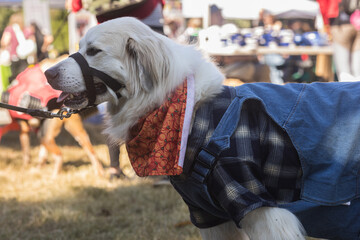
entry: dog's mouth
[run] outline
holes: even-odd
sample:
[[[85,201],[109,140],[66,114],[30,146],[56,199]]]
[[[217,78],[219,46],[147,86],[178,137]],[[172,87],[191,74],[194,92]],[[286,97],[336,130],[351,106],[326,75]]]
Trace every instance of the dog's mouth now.
[[[62,92],[59,97],[58,96],[57,102],[64,102],[65,105],[69,107],[83,105],[83,104],[88,98],[88,93],[86,90],[82,92]],[[100,95],[106,93],[107,89],[106,85],[100,82],[94,84],[96,95]]]

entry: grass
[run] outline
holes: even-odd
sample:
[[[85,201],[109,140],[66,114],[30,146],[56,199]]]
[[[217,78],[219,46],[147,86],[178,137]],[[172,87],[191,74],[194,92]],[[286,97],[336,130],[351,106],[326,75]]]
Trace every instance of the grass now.
[[[22,168],[22,157],[17,133],[11,133],[4,136],[0,144],[0,240],[11,240],[74,240],[143,240],[201,240],[199,232],[189,221],[189,215],[187,207],[176,191],[170,186],[153,187],[154,178],[138,178],[126,169],[133,179],[109,181],[109,176],[98,177],[93,174],[91,165],[84,152],[66,132],[62,132],[57,140],[62,150],[64,157],[63,171],[56,179],[52,179],[53,164],[51,160],[41,169],[36,168],[36,160],[39,149],[37,140],[32,133],[32,147],[31,154],[33,162],[28,168]],[[106,167],[109,162],[109,158],[106,145],[103,144],[104,139],[99,136],[99,130],[93,128],[89,133],[98,156]],[[315,238],[307,238],[307,240],[315,240]]]
[[[180,197],[171,186],[153,187],[154,178],[136,178],[129,180],[117,180],[110,182],[108,177],[97,177],[93,174],[91,166],[83,150],[75,145],[61,145],[65,162],[63,172],[55,179],[50,178],[54,166],[51,160],[41,169],[36,169],[36,158],[39,148],[34,144],[31,152],[33,163],[25,169],[22,166],[22,158],[17,137],[4,135],[0,147],[0,239],[84,239],[88,240],[117,239],[137,240],[142,239],[159,239],[190,240],[201,239],[198,230],[189,223],[189,217],[187,207]],[[96,144],[95,149],[97,154],[106,167],[109,161],[107,149],[104,144]]]

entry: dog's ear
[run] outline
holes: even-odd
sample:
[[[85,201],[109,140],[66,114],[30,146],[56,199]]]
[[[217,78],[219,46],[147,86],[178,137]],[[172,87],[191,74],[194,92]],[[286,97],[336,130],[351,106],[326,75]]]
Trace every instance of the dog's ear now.
[[[132,62],[134,63],[138,73],[141,87],[146,91],[150,91],[159,80],[160,78],[164,77],[164,67],[160,63],[164,61],[164,57],[161,53],[162,49],[156,46],[156,42],[149,38],[145,40],[142,39],[141,43],[137,42],[132,38],[128,38],[126,45],[126,50]]]

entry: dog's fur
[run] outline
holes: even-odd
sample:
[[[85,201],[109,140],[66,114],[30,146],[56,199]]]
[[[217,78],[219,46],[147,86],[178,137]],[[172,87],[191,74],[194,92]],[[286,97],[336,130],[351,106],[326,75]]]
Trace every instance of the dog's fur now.
[[[192,46],[179,45],[167,38],[156,33],[136,19],[130,18],[120,18],[99,25],[89,30],[85,37],[81,40],[79,51],[91,66],[106,73],[126,85],[124,89],[119,90],[121,97],[117,98],[115,93],[109,89],[106,93],[97,95],[95,103],[108,102],[108,117],[106,133],[116,143],[126,142],[129,137],[129,131],[140,118],[155,108],[160,106],[166,98],[177,86],[181,84],[188,75],[193,74],[195,79],[195,108],[203,102],[221,92],[224,78],[222,74],[212,62],[205,58],[203,54]],[[237,229],[235,223],[228,223],[207,229],[202,229],[201,233],[204,239],[304,239],[302,226],[294,215],[288,211],[283,209],[263,207],[253,211],[245,216],[241,222],[242,230]],[[75,94],[86,90],[85,84],[80,68],[72,58],[68,58],[50,69],[45,73],[51,86],[56,89]],[[85,107],[89,101],[85,98],[80,101],[65,101],[66,105],[75,109]],[[99,79],[95,78],[95,82],[101,82]]]

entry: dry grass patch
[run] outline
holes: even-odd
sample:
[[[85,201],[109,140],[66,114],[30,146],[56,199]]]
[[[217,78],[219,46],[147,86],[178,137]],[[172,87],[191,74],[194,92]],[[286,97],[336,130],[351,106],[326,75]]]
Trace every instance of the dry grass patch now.
[[[69,135],[63,134],[58,137],[64,157],[64,163],[63,172],[55,179],[51,178],[54,166],[51,160],[41,169],[36,169],[36,161],[38,152],[37,141],[33,134],[31,156],[33,161],[29,167],[23,169],[22,160],[17,133],[4,136],[0,145],[0,239],[12,240],[17,239],[28,240],[68,240],[72,239],[81,240],[143,240],[201,240],[199,232],[189,221],[189,215],[187,207],[181,198],[171,186],[153,187],[154,178],[141,178],[135,177],[129,180],[117,180],[110,182],[108,175],[102,178],[94,175],[92,167],[85,153]],[[90,139],[96,144],[95,149],[98,156],[105,166],[108,166],[109,160],[108,151],[97,131],[89,131]],[[122,161],[127,159],[121,156]],[[131,175],[128,168],[127,173]]]
[[[178,239],[191,240],[200,239],[198,230],[188,222],[189,218],[187,207],[179,196],[171,186],[153,187],[153,178],[141,179],[136,177],[130,180],[117,180],[109,183],[108,176],[101,178],[94,175],[90,164],[84,152],[80,147],[68,146],[61,146],[65,160],[63,171],[55,180],[50,177],[54,166],[51,161],[42,169],[37,169],[34,162],[26,169],[22,169],[22,159],[20,149],[1,145],[0,150],[0,239],[119,239]],[[97,154],[106,167],[108,164],[108,155],[106,146],[102,144],[95,146]],[[32,159],[36,160],[38,148],[34,146],[31,153]]]

